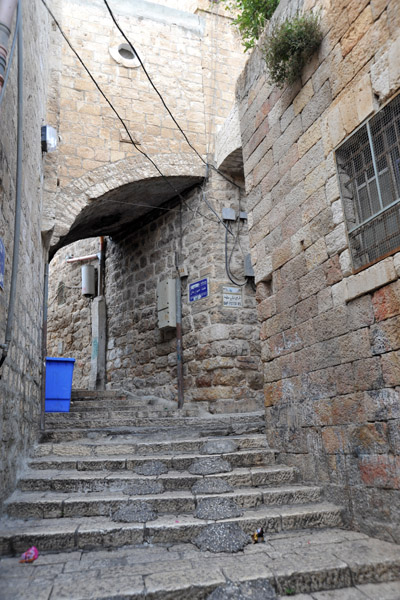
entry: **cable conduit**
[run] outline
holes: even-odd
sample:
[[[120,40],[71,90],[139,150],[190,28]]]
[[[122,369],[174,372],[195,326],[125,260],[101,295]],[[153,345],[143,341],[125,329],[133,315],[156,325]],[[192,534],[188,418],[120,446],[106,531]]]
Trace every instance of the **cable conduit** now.
[[[19,259],[19,253],[21,222],[22,178],[23,128],[23,50],[22,27],[22,13],[18,23],[18,97],[17,108],[18,112],[17,131],[17,155],[16,178],[16,196],[15,209],[14,232],[13,253],[11,277],[9,301],[5,337],[5,343],[0,345],[2,353],[0,360],[0,368],[1,368],[7,356],[12,338],[12,333],[15,308],[17,279]]]

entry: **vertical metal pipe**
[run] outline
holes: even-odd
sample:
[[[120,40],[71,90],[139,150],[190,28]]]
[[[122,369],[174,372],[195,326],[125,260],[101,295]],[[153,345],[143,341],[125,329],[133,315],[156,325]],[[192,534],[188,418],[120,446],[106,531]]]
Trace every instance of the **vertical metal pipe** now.
[[[182,311],[181,288],[181,280],[178,271],[178,275],[176,281],[176,328],[177,350],[177,374],[178,396],[178,407],[179,409],[183,407],[184,399],[183,364],[183,357],[182,334]]]
[[[16,181],[16,199],[14,229],[13,258],[12,263],[12,275],[10,289],[10,295],[5,339],[7,344],[11,342],[13,321],[15,306],[17,280],[19,257],[21,218],[22,190],[22,172],[23,150],[23,50],[22,27],[22,14],[19,22],[18,41],[18,111],[17,134],[17,158]]]
[[[18,91],[17,104],[18,108],[17,131],[17,154],[16,177],[16,194],[14,224],[14,230],[13,251],[10,291],[5,336],[5,343],[1,344],[2,354],[0,361],[0,368],[7,356],[12,338],[12,332],[16,299],[17,277],[18,273],[21,219],[22,191],[23,146],[23,50],[22,27],[22,13],[18,23]]]
[[[99,271],[98,296],[104,296],[105,292],[105,250],[106,244],[104,236],[100,236],[100,252]]]
[[[43,300],[43,317],[42,340],[42,374],[41,397],[40,431],[45,431],[45,394],[46,372],[47,341],[47,330],[48,308],[48,290],[49,268],[48,262],[46,261],[44,273]]]

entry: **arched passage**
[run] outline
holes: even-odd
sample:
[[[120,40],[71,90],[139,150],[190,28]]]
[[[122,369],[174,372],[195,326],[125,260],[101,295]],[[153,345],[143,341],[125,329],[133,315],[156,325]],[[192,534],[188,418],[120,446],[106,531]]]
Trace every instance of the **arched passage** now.
[[[141,156],[132,157],[110,164],[105,165],[75,180],[56,194],[52,201],[53,206],[49,208],[54,217],[50,247],[50,259],[62,247],[77,240],[98,235],[111,235],[148,212],[162,205],[169,200],[200,182],[204,176],[204,166],[190,154],[182,154],[172,155],[155,155],[154,161],[166,178],[162,177],[148,160]]]

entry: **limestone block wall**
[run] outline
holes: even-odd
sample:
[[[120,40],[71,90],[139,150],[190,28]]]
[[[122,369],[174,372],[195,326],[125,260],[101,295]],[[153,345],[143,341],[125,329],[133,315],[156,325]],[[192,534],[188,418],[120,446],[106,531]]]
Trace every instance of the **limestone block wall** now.
[[[196,8],[192,2],[183,3],[179,11],[172,0],[159,4],[147,2],[133,3],[117,0],[112,7],[119,24],[135,46],[157,88],[191,142],[202,156],[213,150],[213,130],[226,118],[233,101],[235,80],[243,67],[245,59],[238,39],[224,10],[208,0]],[[49,166],[47,180],[44,231],[49,232],[64,216],[62,189],[75,180],[89,174],[100,167],[139,155],[132,145],[122,124],[97,89],[54,25],[52,35],[54,53],[51,58],[51,94],[49,98],[49,117],[60,133],[59,151]],[[103,2],[99,0],[69,0],[52,4],[56,17],[68,38],[126,124],[132,136],[142,150],[152,156],[158,154],[174,155],[191,150],[153,89],[140,66],[129,67],[126,62],[117,62],[111,55],[124,40],[113,23]],[[200,160],[193,154],[193,163]]]
[[[138,395],[153,395],[176,400],[176,331],[162,332],[157,324],[156,291],[158,281],[176,277],[175,252],[180,252],[189,277],[182,279],[183,345],[186,401],[207,401],[212,411],[248,409],[259,407],[263,398],[259,335],[254,291],[249,283],[241,289],[241,308],[223,307],[223,288],[234,286],[225,273],[225,230],[202,200],[202,190],[198,188],[188,194],[182,212],[178,203],[171,204],[107,240],[105,281],[107,308],[107,387],[127,390]],[[91,324],[90,301],[81,296],[81,263],[67,263],[65,258],[83,256],[98,252],[98,238],[77,242],[59,250],[50,265],[48,340],[48,355],[76,358],[73,388],[88,388],[91,352]],[[207,187],[207,197],[220,215],[224,206],[239,209],[239,192],[219,176],[213,176]],[[248,235],[246,222],[240,222],[240,247],[236,244],[232,256],[231,269],[238,281],[243,283],[243,253],[248,252]],[[210,297],[190,304],[188,300],[188,284],[209,277]],[[228,256],[232,251],[234,236],[228,235]]]
[[[60,356],[64,357],[75,358],[73,384],[73,389],[87,389],[89,380],[91,353],[91,300],[82,295],[81,284],[81,268],[83,264],[91,264],[98,269],[98,259],[82,262],[66,263],[67,258],[86,256],[99,253],[99,238],[94,238],[77,242],[61,249],[50,263],[49,272],[49,289],[47,339],[47,355],[54,357]]]
[[[260,352],[254,292],[249,284],[242,288],[242,308],[223,307],[223,287],[232,286],[225,272],[225,260],[224,247],[225,231],[202,201],[202,190],[194,190],[182,210],[182,226],[177,205],[151,222],[114,237],[108,244],[106,267],[108,328],[107,374],[110,387],[121,387],[136,393],[156,395],[170,399],[176,399],[176,346],[175,331],[161,331],[157,325],[156,293],[157,281],[176,277],[175,251],[180,252],[189,276],[182,280],[183,343],[185,370],[185,397],[187,401],[209,401],[211,410],[222,411],[230,405],[229,410],[252,408],[258,405],[262,394],[262,375],[260,369]],[[206,193],[220,215],[223,206],[238,207],[238,192],[218,176],[212,178]],[[188,284],[209,277],[210,296],[192,303],[188,302]],[[232,269],[239,281],[243,281],[243,258],[238,247],[234,251]],[[240,240],[246,250],[246,228],[243,223]],[[228,240],[228,253],[232,248],[232,239]],[[225,403],[220,400],[234,401]]]
[[[239,80],[237,90],[239,105],[248,203],[251,251],[256,273],[258,308],[265,382],[265,401],[268,440],[286,463],[297,466],[306,480],[323,483],[328,497],[346,504],[353,524],[379,537],[400,541],[400,449],[399,445],[400,413],[399,387],[400,383],[398,324],[400,309],[399,255],[389,257],[357,274],[353,274],[335,164],[335,148],[368,117],[376,112],[400,88],[400,10],[397,0],[360,0],[329,3],[304,0],[302,10],[319,9],[324,37],[321,45],[295,85],[279,89],[270,85],[260,47],[254,51]],[[282,16],[292,5],[282,0],[276,18]]]
[[[41,151],[41,127],[46,115],[46,90],[49,22],[40,2],[23,2],[23,50],[24,106],[22,197],[22,215],[19,268],[18,272],[15,314],[11,345],[8,356],[1,370],[0,391],[0,440],[1,445],[0,476],[0,510],[3,501],[12,490],[27,453],[38,435],[41,385],[41,346],[43,291],[44,257],[41,235],[41,210],[43,179],[43,163]],[[17,122],[17,52],[15,54],[1,110],[0,129],[0,235],[5,247],[4,289],[0,289],[0,343],[4,343],[8,309],[13,248],[16,170]]]
[[[232,286],[225,272],[225,230],[204,202],[200,188],[189,195],[182,209],[182,225],[179,204],[170,211],[162,209],[128,227],[125,220],[117,234],[107,243],[106,292],[108,323],[108,345],[107,362],[108,386],[176,399],[175,333],[160,332],[156,322],[156,286],[158,280],[175,275],[174,255],[180,243],[189,275],[183,282],[183,316],[186,399],[211,401],[214,410],[224,409],[217,399],[233,400],[232,409],[255,406],[262,396],[258,337],[254,293],[251,287],[243,288],[241,308],[223,308],[223,286]],[[113,8],[120,24],[132,40],[154,81],[191,142],[203,156],[213,160],[215,131],[223,123],[233,105],[235,80],[245,62],[242,48],[224,8],[207,0],[179,4],[166,0],[163,4],[115,2]],[[105,218],[114,218],[123,204],[138,202],[140,215],[143,201],[151,203],[151,189],[157,194],[164,183],[151,165],[133,149],[121,124],[101,97],[67,46],[63,44],[52,60],[52,83],[49,112],[58,124],[61,140],[57,156],[49,166],[47,185],[46,220],[44,227],[54,245],[87,207],[94,207],[96,199],[108,192],[111,209]],[[166,176],[202,178],[206,172],[205,166],[189,147],[169,116],[140,68],[128,68],[114,60],[109,51],[123,41],[101,1],[71,0],[54,4],[54,10],[68,37],[121,115],[141,149],[152,157]],[[86,301],[74,287],[79,284],[79,267],[65,264],[65,256],[87,254],[93,242],[81,241],[58,251],[51,264],[48,354],[75,356],[74,387],[87,387],[90,352],[90,315]],[[213,174],[204,193],[220,216],[223,207],[231,206],[239,210],[239,190]],[[240,223],[240,248],[236,241],[232,256],[232,269],[243,282],[243,252],[248,252],[247,222]],[[211,297],[188,306],[187,282],[210,277]],[[60,281],[65,282],[68,301],[59,305],[57,294]],[[148,198],[142,198],[141,183],[154,178],[154,187],[148,186]],[[236,225],[226,244],[230,255],[237,231]],[[129,196],[125,190],[133,181],[139,184]],[[54,28],[54,44],[59,35]]]

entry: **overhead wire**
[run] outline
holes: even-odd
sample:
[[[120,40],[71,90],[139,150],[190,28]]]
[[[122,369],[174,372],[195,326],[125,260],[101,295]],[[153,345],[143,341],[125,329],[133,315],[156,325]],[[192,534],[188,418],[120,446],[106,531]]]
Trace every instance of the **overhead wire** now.
[[[140,148],[138,143],[133,139],[129,130],[125,122],[98,83],[88,68],[83,60],[75,49],[62,29],[61,26],[45,0],[41,0],[57,27],[65,41],[80,63],[97,89],[100,93],[123,126],[127,134],[130,141],[138,152],[144,156],[154,167],[159,174],[168,185],[181,200],[188,210],[194,212],[188,204],[186,200],[178,190],[173,185],[167,176],[163,174],[159,167],[155,162],[145,151]],[[213,222],[217,222],[215,220],[197,211],[200,216]],[[221,218],[217,215],[219,224],[220,222],[225,226]]]
[[[103,0],[103,1],[107,8],[113,22],[136,56],[149,82],[157,94],[168,113],[189,146],[204,164],[208,166],[208,161],[203,158],[203,157],[191,142],[184,131],[179,124],[168,106],[161,93],[156,86],[150,76],[143,62],[134,46],[127,36],[122,28],[119,24],[107,0]],[[228,177],[216,167],[211,164],[209,166],[227,181],[236,187],[242,190],[242,187]]]

